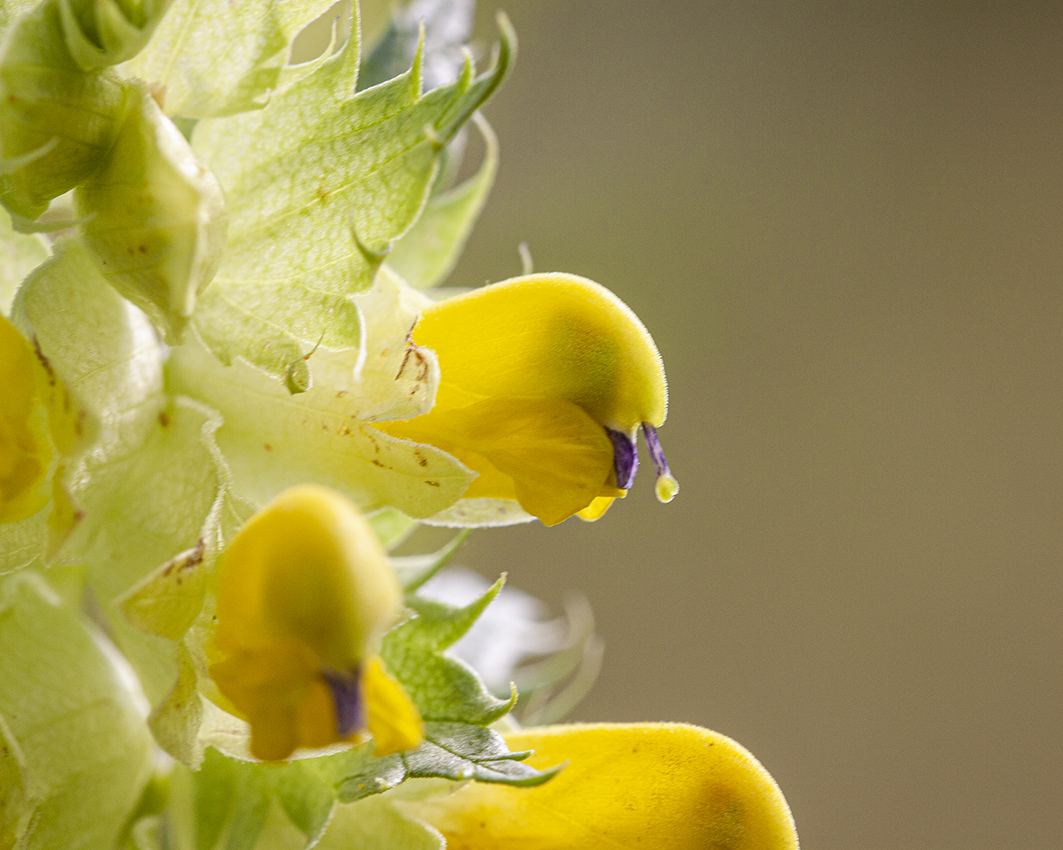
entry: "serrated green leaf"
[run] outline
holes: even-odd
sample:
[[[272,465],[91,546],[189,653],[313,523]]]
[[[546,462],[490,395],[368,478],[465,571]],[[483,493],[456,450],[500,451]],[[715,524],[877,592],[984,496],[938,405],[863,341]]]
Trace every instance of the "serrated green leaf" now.
[[[333,0],[242,0],[236,3],[216,3],[209,0],[175,0],[146,48],[122,68],[125,73],[143,79],[162,94],[166,114],[197,118],[226,115],[261,108],[281,82],[293,39],[308,24],[330,8]]]
[[[500,700],[489,693],[476,673],[462,661],[445,655],[443,651],[459,639],[500,591],[504,582],[504,576],[482,596],[467,606],[459,608],[414,596],[407,597],[407,603],[417,615],[391,630],[384,637],[381,654],[387,669],[401,681],[425,720],[467,723],[483,726],[495,721],[508,712],[515,702],[516,694],[509,700]]]
[[[136,804],[151,770],[154,753],[140,705],[142,699],[130,687],[131,676],[113,651],[71,603],[62,601],[37,574],[20,573],[0,583],[0,716],[21,752],[25,767],[24,780],[30,796],[36,801],[35,812],[19,846],[39,850],[112,847]]]
[[[464,61],[464,47],[472,34],[475,0],[419,0],[394,10],[388,27],[362,64],[358,85],[360,89],[366,89],[384,82],[406,71],[418,52],[423,31],[425,61],[423,68],[424,88],[429,90],[453,80],[459,73]]]
[[[144,87],[137,90],[112,147],[107,164],[78,188],[75,194],[86,244],[92,249],[104,276],[119,292],[146,313],[169,343],[178,343],[195,308],[197,295],[208,285],[221,259],[226,227],[225,206],[217,180],[195,158],[187,142]]]
[[[8,217],[0,212],[0,314],[9,315],[16,290],[26,276],[36,267],[48,258],[50,251],[47,241],[40,234],[21,234],[14,230]]]
[[[485,119],[477,115],[474,120],[484,139],[485,149],[484,159],[477,173],[459,186],[431,197],[418,221],[396,244],[386,260],[387,266],[393,269],[415,288],[424,289],[438,285],[449,275],[457,261],[494,182],[498,161],[498,145],[496,137]]]
[[[467,530],[458,534],[448,543],[434,553],[392,558],[392,565],[406,594],[414,592],[450,562],[467,539],[469,531]]]
[[[204,295],[194,321],[199,334],[224,363],[239,356],[280,379],[317,343],[335,350],[357,348],[361,329],[351,321],[349,295],[369,288],[386,247],[413,224],[423,207],[437,167],[438,152],[495,89],[507,73],[515,44],[511,29],[505,23],[499,59],[493,69],[475,81],[469,64],[457,82],[421,96],[420,63],[401,77],[356,95],[357,46],[350,42],[312,74],[274,97],[263,111],[200,121],[193,135],[193,148],[211,166],[225,190],[230,215],[228,249],[215,281]]]
[[[541,771],[522,763],[532,752],[511,752],[500,735],[491,729],[460,723],[427,723],[425,731],[426,741],[417,748],[408,752],[369,761],[362,771],[347,777],[338,788],[339,801],[346,803],[361,800],[389,790],[408,780],[434,778],[462,781],[471,780],[524,787],[538,785],[548,781],[560,768]]]

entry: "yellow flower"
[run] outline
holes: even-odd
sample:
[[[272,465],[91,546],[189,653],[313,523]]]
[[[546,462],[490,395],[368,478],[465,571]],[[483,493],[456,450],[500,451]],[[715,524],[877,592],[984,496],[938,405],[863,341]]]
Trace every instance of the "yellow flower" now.
[[[638,463],[635,437],[643,429],[658,478],[657,493],[662,502],[670,500],[679,488],[669,469],[655,431],[666,418],[667,390],[662,362],[652,338],[634,313],[608,290],[590,280],[566,274],[538,274],[504,281],[428,307],[412,333],[413,342],[437,353],[441,378],[434,406],[427,414],[410,420],[377,424],[386,433],[443,448],[479,474],[463,496],[511,499],[549,526],[575,515],[595,520],[632,485]]]
[[[749,752],[732,740],[709,730],[682,724],[579,724],[525,730],[504,736],[513,750],[535,749],[531,764],[542,767],[569,760],[568,766],[546,784],[532,788],[512,788],[495,784],[469,783],[450,795],[402,805],[405,810],[441,830],[449,850],[610,850],[622,847],[642,847],[666,850],[796,850],[799,844],[789,807],[771,776]]]
[[[29,343],[6,318],[0,315],[0,523],[14,522],[32,516],[46,505],[50,497],[47,478],[53,452],[47,431],[47,423],[39,373],[43,370]]]
[[[219,659],[210,666],[210,675],[231,707],[251,724],[251,754],[266,761],[288,758],[299,747],[319,747],[355,739],[366,729],[375,738],[377,756],[414,747],[422,741],[422,721],[400,685],[386,673],[374,653],[382,633],[394,623],[401,610],[402,594],[385,554],[363,515],[342,495],[317,485],[303,485],[284,492],[237,533],[222,559],[218,577],[215,646]]]

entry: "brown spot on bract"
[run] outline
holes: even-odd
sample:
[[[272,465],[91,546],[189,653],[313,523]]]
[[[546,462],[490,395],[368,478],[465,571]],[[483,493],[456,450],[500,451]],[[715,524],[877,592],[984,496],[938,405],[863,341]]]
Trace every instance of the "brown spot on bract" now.
[[[437,487],[437,488],[441,486],[440,482],[439,482],[435,480],[426,480],[427,481],[425,483],[429,486]]]
[[[377,459],[375,458],[371,460],[372,464],[378,467],[384,468],[384,464]]]
[[[164,410],[159,412],[158,419],[159,423],[162,428],[168,428],[171,424],[171,419],[168,413]]]
[[[265,442],[264,446],[264,450],[267,452],[272,452],[272,448],[271,444]]]
[[[420,450],[415,450],[414,454],[417,459],[420,466],[425,468],[428,464],[428,460],[423,455]]]

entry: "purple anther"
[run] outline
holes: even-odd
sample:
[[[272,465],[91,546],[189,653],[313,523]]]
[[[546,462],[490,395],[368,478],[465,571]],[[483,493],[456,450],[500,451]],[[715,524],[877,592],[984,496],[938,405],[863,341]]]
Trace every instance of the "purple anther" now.
[[[638,456],[636,443],[634,439],[626,434],[606,427],[605,429],[612,443],[614,450],[614,465],[617,487],[624,490],[630,489],[634,482],[638,467]]]
[[[669,467],[655,427],[645,421],[642,425],[646,441],[655,470],[656,476],[659,478],[666,475],[671,475]]]
[[[344,671],[326,670],[323,675],[333,697],[338,734],[344,738],[356,730],[364,727],[364,711],[360,691],[360,666]]]

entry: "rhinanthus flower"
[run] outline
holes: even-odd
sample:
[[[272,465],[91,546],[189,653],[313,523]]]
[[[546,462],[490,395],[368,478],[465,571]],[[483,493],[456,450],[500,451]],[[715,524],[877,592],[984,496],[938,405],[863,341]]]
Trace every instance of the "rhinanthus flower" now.
[[[215,643],[219,658],[210,668],[211,677],[234,710],[251,724],[251,754],[267,761],[287,758],[299,747],[320,747],[356,738],[366,728],[375,739],[377,756],[402,751],[421,743],[421,719],[400,685],[388,675],[374,654],[380,636],[399,617],[402,594],[384,552],[365,519],[347,499],[325,487],[306,485],[289,489],[249,521],[233,540],[222,559],[218,581]]]
[[[678,492],[656,433],[667,412],[667,389],[662,360],[650,335],[634,313],[612,293],[593,281],[567,274],[536,274],[504,281],[428,307],[412,333],[413,342],[433,350],[439,359],[440,383],[433,409],[418,418],[377,425],[392,435],[430,444],[450,453],[479,474],[463,496],[514,500],[548,526],[576,515],[595,520],[632,486],[638,465],[635,437],[643,430],[657,474],[657,496],[667,502]]]
[[[0,315],[0,523],[14,522],[29,517],[45,506],[48,500],[47,475],[52,455],[38,375],[40,366],[29,343],[6,318]]]
[[[731,739],[705,729],[682,724],[649,723],[570,725],[529,729],[504,736],[512,750],[535,749],[531,764],[542,765],[568,760],[568,766],[543,786],[521,789],[473,782],[446,796],[406,805],[413,814],[436,827],[445,836],[447,850],[591,850],[641,846],[662,850],[721,848],[728,850],[797,850],[798,840],[789,807],[772,777],[749,752]]]

